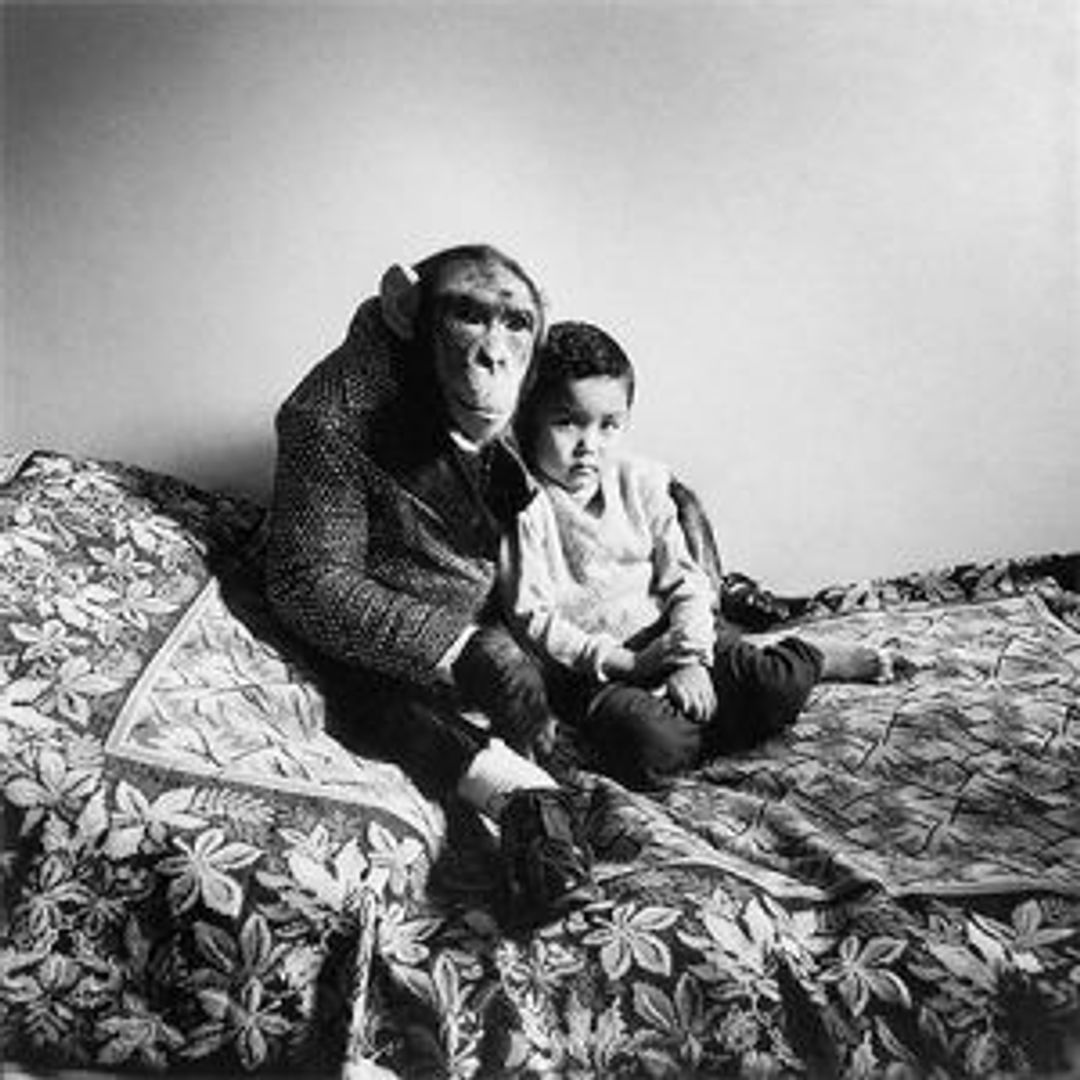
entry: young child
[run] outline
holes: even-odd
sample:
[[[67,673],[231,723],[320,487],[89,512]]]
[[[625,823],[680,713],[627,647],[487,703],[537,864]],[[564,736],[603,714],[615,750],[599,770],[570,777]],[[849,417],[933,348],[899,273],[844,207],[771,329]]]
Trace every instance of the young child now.
[[[501,571],[503,598],[513,626],[544,662],[554,712],[577,729],[591,765],[633,788],[650,789],[724,750],[757,743],[794,722],[814,685],[822,679],[873,681],[883,674],[885,662],[879,651],[860,646],[817,645],[796,636],[762,648],[745,641],[719,615],[718,600],[708,578],[690,554],[670,491],[671,475],[663,465],[619,452],[634,397],[634,372],[628,357],[611,337],[590,323],[564,322],[551,327],[533,382],[518,412],[518,434],[522,452],[542,489],[517,519],[517,529],[504,550]]]

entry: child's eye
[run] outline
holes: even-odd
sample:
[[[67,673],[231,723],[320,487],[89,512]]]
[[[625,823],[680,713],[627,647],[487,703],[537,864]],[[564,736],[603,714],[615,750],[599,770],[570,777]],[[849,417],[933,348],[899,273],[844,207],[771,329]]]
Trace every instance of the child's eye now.
[[[606,433],[609,433],[617,431],[621,428],[621,420],[616,417],[608,417],[603,420],[601,424],[601,430]]]

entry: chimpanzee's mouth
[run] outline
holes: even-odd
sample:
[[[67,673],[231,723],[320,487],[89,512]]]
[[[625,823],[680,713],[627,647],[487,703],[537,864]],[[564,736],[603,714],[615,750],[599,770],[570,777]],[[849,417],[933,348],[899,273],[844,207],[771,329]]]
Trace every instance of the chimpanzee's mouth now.
[[[460,396],[456,396],[455,401],[461,409],[470,414],[485,419],[494,419],[499,418],[503,415],[503,411],[480,402],[474,402]]]

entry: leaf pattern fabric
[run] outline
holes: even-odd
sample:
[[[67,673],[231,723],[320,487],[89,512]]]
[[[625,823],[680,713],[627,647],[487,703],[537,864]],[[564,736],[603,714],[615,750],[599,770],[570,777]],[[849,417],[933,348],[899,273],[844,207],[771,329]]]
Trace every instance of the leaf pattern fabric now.
[[[799,633],[901,648],[916,664],[912,678],[892,685],[818,687],[800,723],[769,745],[714,762],[651,798],[579,769],[567,781],[596,857],[603,899],[527,936],[506,936],[491,918],[496,848],[472,817],[426,802],[395,767],[348,753],[324,732],[326,704],[312,667],[269,617],[261,596],[261,509],[128,466],[40,452],[0,469],[0,1043],[6,1060],[46,1066],[195,1072],[338,1073],[345,1062],[406,1076],[711,1077],[958,1077],[1067,1075],[1080,1061],[1080,604],[1048,574],[1060,557],[971,565],[823,590],[792,605]]]

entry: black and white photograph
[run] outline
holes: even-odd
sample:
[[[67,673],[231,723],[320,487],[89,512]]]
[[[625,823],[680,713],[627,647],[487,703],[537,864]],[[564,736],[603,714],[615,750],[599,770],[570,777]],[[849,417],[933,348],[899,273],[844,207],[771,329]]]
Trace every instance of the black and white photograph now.
[[[0,0],[0,1075],[15,1080],[1062,1080],[1080,1077],[1080,3],[1054,0]]]

